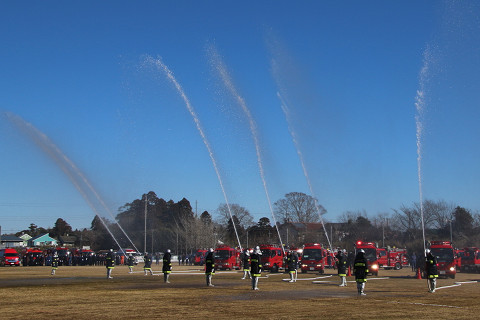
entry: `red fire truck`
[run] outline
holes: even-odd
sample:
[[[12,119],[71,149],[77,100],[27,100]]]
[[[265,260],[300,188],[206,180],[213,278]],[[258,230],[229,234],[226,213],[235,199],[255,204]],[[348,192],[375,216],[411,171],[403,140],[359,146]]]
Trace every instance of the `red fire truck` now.
[[[268,270],[273,273],[277,273],[279,269],[284,269],[284,252],[280,246],[270,245],[260,245],[260,249],[262,253],[261,258],[262,266],[264,270]]]
[[[365,256],[368,262],[368,266],[369,272],[373,275],[378,276],[379,265],[379,260],[381,262],[386,261],[386,250],[377,248],[376,244],[372,242],[357,241],[355,245],[357,253],[362,248],[365,252]]]
[[[471,272],[480,272],[480,249],[476,247],[467,247],[466,249],[465,247],[464,255],[462,259],[462,271]]]
[[[205,261],[205,257],[207,252],[207,250],[202,249],[198,249],[194,256],[194,259],[193,264],[196,265],[200,265],[200,266],[204,265]]]
[[[449,277],[453,279],[455,278],[456,272],[457,258],[455,254],[454,249],[450,241],[430,241],[430,248],[431,252],[437,259],[437,267],[439,274],[439,276],[444,277]]]
[[[215,269],[220,270],[227,270],[240,269],[241,263],[240,255],[240,251],[234,248],[224,245],[217,247],[214,253],[214,257]]]
[[[8,265],[12,266],[19,266],[20,264],[20,257],[18,253],[15,249],[11,248],[7,248],[3,249],[0,249],[0,266],[4,266]]]
[[[379,266],[384,268],[385,269],[392,269],[399,270],[403,268],[404,266],[408,266],[409,262],[406,249],[395,248],[391,248],[387,250],[386,251],[386,262],[387,263],[383,264],[384,261],[381,262]]]
[[[309,271],[315,271],[323,274],[325,268],[327,253],[325,249],[323,249],[321,244],[315,243],[308,243],[304,245],[302,254],[301,269],[302,273],[306,273]]]

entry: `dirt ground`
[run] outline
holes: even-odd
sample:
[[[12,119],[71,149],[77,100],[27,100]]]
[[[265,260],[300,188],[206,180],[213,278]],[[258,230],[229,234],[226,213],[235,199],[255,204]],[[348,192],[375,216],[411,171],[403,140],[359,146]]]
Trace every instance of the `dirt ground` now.
[[[114,279],[106,280],[106,267],[60,267],[54,277],[50,275],[51,267],[10,267],[0,268],[0,301],[1,319],[49,319],[59,317],[63,319],[143,319],[155,317],[159,318],[250,319],[312,319],[322,317],[338,319],[476,319],[479,313],[480,274],[457,274],[456,279],[438,279],[438,291],[432,294],[428,292],[426,280],[417,279],[410,269],[396,270],[381,270],[378,277],[370,277],[366,285],[367,296],[358,297],[353,277],[348,277],[348,287],[338,287],[339,281],[334,270],[327,270],[325,275],[311,273],[299,274],[296,284],[283,281],[289,277],[282,273],[274,274],[264,273],[259,282],[260,291],[252,291],[250,280],[241,280],[242,273],[237,271],[217,271],[213,279],[214,287],[206,287],[202,268],[193,266],[174,266],[170,284],[164,283],[160,265],[152,265],[155,275],[144,276],[142,266],[136,266],[134,274],[129,274],[127,266],[116,266],[113,272]]]

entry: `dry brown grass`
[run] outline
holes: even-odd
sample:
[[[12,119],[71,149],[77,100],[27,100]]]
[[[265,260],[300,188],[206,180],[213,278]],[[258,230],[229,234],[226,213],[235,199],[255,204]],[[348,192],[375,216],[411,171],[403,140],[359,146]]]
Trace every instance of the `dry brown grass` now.
[[[260,291],[251,291],[249,280],[241,280],[242,273],[217,273],[213,278],[214,288],[206,287],[204,275],[171,274],[171,284],[163,284],[163,276],[145,276],[140,272],[128,275],[126,266],[117,266],[113,273],[114,279],[107,281],[105,267],[60,267],[55,276],[50,276],[50,267],[10,267],[0,268],[0,284],[1,318],[18,319],[44,319],[48,318],[75,319],[123,319],[170,318],[241,319],[251,318],[272,319],[310,319],[324,317],[331,319],[472,319],[478,316],[479,283],[467,284],[457,287],[441,289],[433,294],[427,293],[426,280],[417,280],[408,269],[397,271],[381,271],[379,277],[391,277],[385,280],[369,280],[366,287],[367,297],[357,297],[355,283],[349,282],[346,288],[338,287],[338,276],[319,280],[332,281],[314,285],[311,280],[300,280],[319,276],[314,274],[299,274],[299,282],[293,283],[284,282],[285,274],[275,274],[259,280]],[[480,276],[473,274],[458,274],[456,279],[438,280],[439,287],[451,285],[458,281],[480,280]],[[199,269],[195,267],[174,266],[174,271]],[[153,265],[154,272],[162,267]],[[138,266],[136,272],[143,269]],[[333,270],[326,274],[335,274]]]

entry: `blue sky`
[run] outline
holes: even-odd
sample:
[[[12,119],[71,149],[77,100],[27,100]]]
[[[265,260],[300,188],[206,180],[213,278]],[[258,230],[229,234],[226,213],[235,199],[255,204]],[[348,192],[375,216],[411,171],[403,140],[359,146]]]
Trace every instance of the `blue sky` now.
[[[160,60],[172,71],[192,105],[216,157],[229,201],[247,208],[256,220],[271,213],[260,176],[248,120],[218,75],[210,48],[217,51],[236,89],[250,111],[257,127],[267,187],[272,203],[293,191],[311,194],[277,92],[286,100],[291,114],[290,124],[295,132],[315,196],[327,211],[325,220],[336,221],[345,211],[365,211],[370,217],[419,202],[415,116],[415,103],[426,47],[431,49],[430,66],[424,85],[425,93],[422,173],[424,198],[446,201],[476,211],[480,209],[479,131],[480,73],[480,4],[474,2],[406,1],[301,1],[81,1],[26,1],[0,3],[0,89],[0,111],[16,114],[48,136],[82,171],[115,214],[118,208],[151,190],[165,200],[187,198],[199,213],[206,210],[213,214],[225,200],[208,153],[185,103],[161,70],[145,62],[149,57]],[[58,166],[2,116],[0,128],[1,169],[0,198],[0,224],[4,233],[22,230],[31,223],[50,228],[59,216],[76,228],[89,227],[94,213]]]

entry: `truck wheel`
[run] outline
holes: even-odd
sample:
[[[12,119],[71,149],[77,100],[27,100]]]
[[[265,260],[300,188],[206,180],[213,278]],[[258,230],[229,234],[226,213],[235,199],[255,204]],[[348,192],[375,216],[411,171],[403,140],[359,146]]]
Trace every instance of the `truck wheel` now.
[[[278,271],[278,267],[275,263],[275,265],[273,265],[271,269],[271,273],[277,273]]]
[[[399,264],[398,261],[395,265],[394,269],[396,270],[400,270],[401,268],[400,262]]]
[[[457,275],[454,274],[450,276],[452,277],[450,278],[455,279],[455,276]]]

